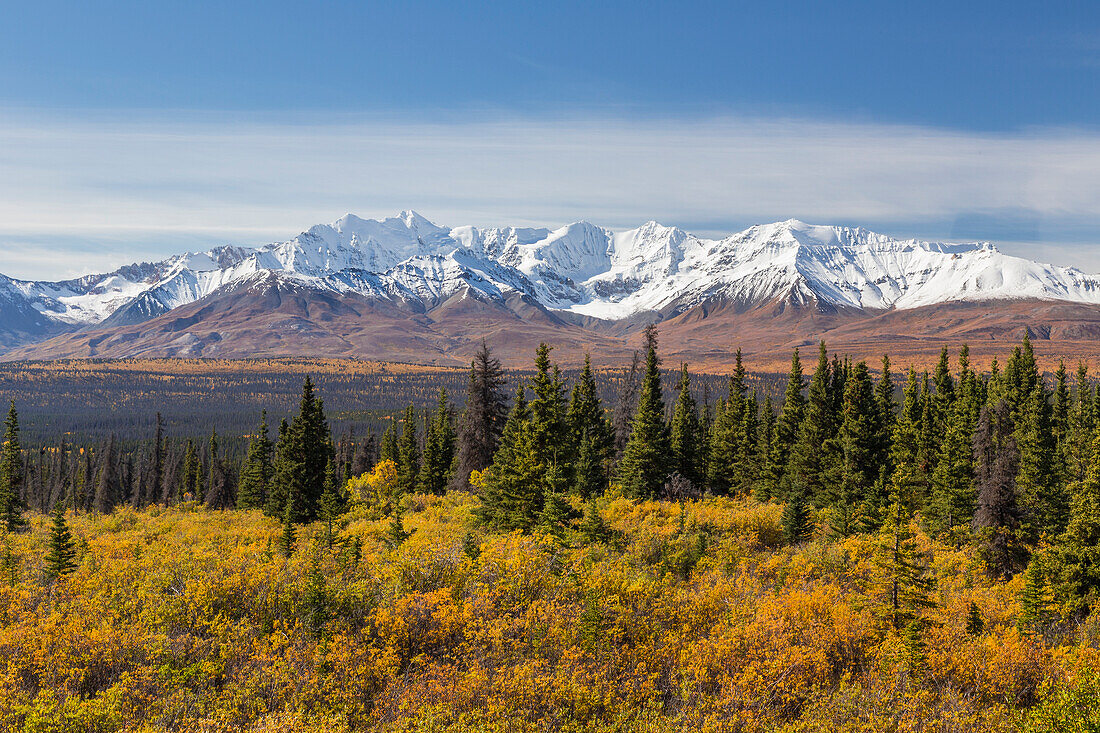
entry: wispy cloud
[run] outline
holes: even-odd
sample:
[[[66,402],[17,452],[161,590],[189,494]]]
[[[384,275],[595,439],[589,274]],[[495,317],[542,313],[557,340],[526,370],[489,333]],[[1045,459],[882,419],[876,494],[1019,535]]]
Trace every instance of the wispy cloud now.
[[[796,217],[820,223],[862,224],[895,235],[1001,240],[1024,255],[1039,250],[1053,259],[1100,269],[1100,252],[1082,245],[1100,243],[1100,223],[1100,133],[1090,130],[1046,129],[1008,135],[974,134],[917,127],[774,118],[659,119],[567,118],[548,120],[479,117],[429,124],[365,118],[263,119],[191,114],[181,118],[104,115],[81,118],[11,112],[0,117],[0,272],[24,276],[59,276],[218,242],[258,243],[288,237],[314,223],[333,220],[347,211],[374,217],[413,207],[441,224],[558,224],[583,218],[611,227],[635,226],[650,217],[704,233],[728,232],[756,222]]]

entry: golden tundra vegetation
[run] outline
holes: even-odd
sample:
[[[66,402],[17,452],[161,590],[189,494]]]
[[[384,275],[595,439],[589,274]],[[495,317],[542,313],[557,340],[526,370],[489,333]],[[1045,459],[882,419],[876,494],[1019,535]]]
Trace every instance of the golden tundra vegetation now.
[[[633,731],[1093,731],[1100,727],[1099,624],[1093,617],[1046,637],[1018,630],[1023,574],[1007,582],[992,581],[974,548],[931,540],[914,521],[908,536],[928,561],[932,579],[924,633],[911,639],[888,623],[892,585],[889,561],[898,532],[783,542],[780,504],[722,497],[676,502],[624,498],[614,485],[594,503],[598,512],[555,534],[491,533],[475,520],[476,497],[464,492],[404,495],[401,513],[387,517],[383,507],[397,477],[391,461],[350,482],[351,509],[335,522],[301,525],[288,538],[283,524],[254,510],[211,511],[194,503],[67,515],[76,550],[75,571],[52,580],[47,565],[51,520],[29,514],[29,531],[4,536],[0,613],[0,729],[8,731]]]

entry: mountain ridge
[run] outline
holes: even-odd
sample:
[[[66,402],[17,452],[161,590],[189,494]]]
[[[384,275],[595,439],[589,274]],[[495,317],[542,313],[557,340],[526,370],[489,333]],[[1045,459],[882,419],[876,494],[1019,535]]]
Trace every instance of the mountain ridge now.
[[[351,305],[352,312],[366,301],[397,318],[427,316],[445,306],[456,312],[455,299],[473,298],[480,305],[457,310],[510,319],[539,312],[546,322],[583,330],[622,331],[640,320],[663,320],[723,302],[763,319],[786,309],[871,315],[958,302],[1015,301],[1058,302],[1094,307],[1100,304],[1100,277],[1004,254],[988,242],[962,244],[894,238],[859,227],[811,225],[795,219],[754,226],[720,239],[708,239],[651,220],[638,228],[618,232],[583,221],[557,228],[441,226],[409,209],[393,217],[366,220],[349,213],[331,223],[313,226],[288,240],[255,247],[226,245],[58,282],[19,280],[0,275],[0,345],[12,355],[36,355],[35,343],[79,333],[125,328],[154,321],[199,301],[232,299],[253,288],[273,286]],[[433,320],[436,336],[447,329]]]

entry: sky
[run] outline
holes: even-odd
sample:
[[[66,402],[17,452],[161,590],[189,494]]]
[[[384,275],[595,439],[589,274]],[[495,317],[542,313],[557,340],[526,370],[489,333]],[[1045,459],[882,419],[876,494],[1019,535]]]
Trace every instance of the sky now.
[[[1100,272],[1100,2],[665,2],[450,3],[446,2],[15,2],[0,0],[0,272],[20,278],[60,278],[224,243],[262,244],[344,215],[387,216],[411,207],[440,224],[557,226],[580,219],[623,229],[653,219],[710,237],[789,217],[825,224],[861,225],[896,237],[993,241],[1011,253]]]

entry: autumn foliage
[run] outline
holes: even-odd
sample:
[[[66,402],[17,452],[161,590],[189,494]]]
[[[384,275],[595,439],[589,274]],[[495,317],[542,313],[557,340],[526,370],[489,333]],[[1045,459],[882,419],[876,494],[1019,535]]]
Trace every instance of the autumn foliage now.
[[[52,580],[46,571],[50,518],[30,514],[30,531],[4,538],[13,569],[0,580],[0,729],[16,731],[304,730],[481,731],[601,730],[606,731],[951,731],[1066,730],[1065,722],[1097,706],[1100,627],[1089,621],[1056,647],[1016,629],[1022,576],[1006,583],[989,579],[973,549],[939,544],[912,525],[914,543],[931,558],[934,583],[920,646],[881,620],[880,543],[873,534],[784,546],[778,504],[723,498],[669,502],[628,499],[611,492],[596,500],[606,539],[587,544],[567,535],[486,533],[475,517],[476,499],[468,494],[406,495],[400,505],[405,537],[397,544],[389,539],[391,521],[375,508],[389,496],[393,466],[383,465],[353,484],[354,504],[337,524],[337,541],[327,548],[322,522],[298,528],[297,551],[287,560],[275,550],[282,525],[256,511],[210,511],[191,505],[68,516],[78,556],[76,572]],[[967,621],[973,607],[980,614],[981,630]]]

